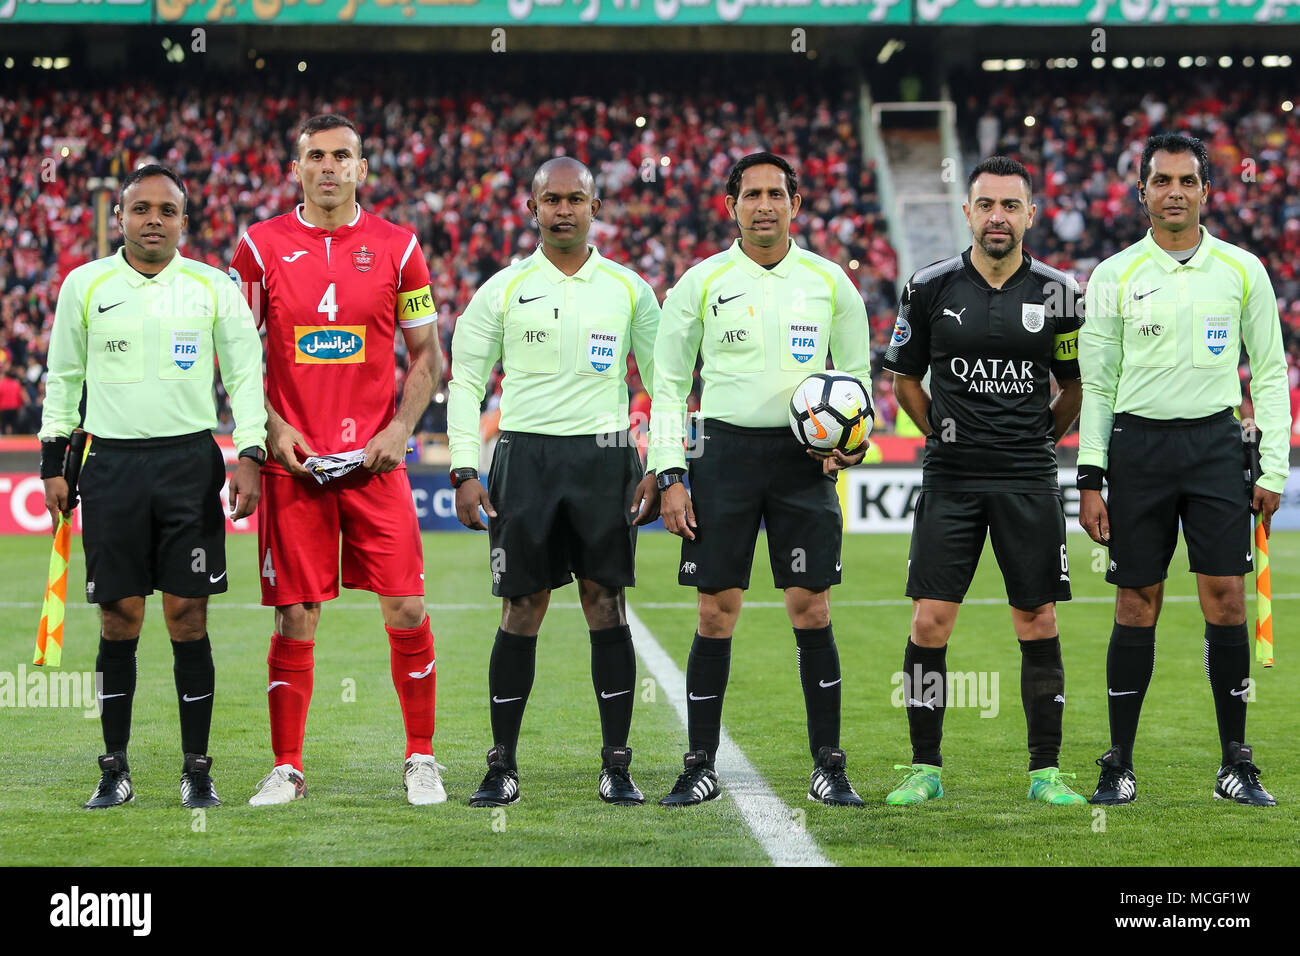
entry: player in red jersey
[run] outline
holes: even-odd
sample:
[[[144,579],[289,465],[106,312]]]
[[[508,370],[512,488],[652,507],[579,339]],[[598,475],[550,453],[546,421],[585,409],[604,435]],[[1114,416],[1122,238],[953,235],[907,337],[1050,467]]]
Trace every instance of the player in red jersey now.
[[[323,603],[339,595],[339,535],[342,539],[342,585],[377,593],[390,645],[392,673],[406,728],[405,786],[410,803],[429,804],[447,800],[432,749],[436,681],[433,640],[425,607],[422,546],[404,461],[407,442],[437,383],[441,360],[427,266],[416,237],[408,230],[364,212],[356,201],[356,189],[368,171],[355,125],[339,115],[319,115],[301,126],[291,175],[302,184],[304,200],[293,212],[250,226],[237,247],[230,274],[243,287],[266,337],[268,448],[271,459],[263,467],[259,551],[263,605],[275,606],[275,627],[268,656],[271,741],[276,763],[249,803],[256,805],[286,803],[305,796],[302,755],[306,717],[312,691],[314,639]],[[300,456],[339,455],[364,451],[364,463],[322,484],[304,466]],[[396,407],[394,341],[399,324],[409,353],[409,370],[400,406]]]

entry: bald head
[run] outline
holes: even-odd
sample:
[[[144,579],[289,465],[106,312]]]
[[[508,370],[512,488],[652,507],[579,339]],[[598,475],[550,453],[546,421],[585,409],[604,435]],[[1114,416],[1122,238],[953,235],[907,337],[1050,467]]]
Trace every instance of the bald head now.
[[[536,172],[527,204],[537,223],[543,243],[547,250],[561,255],[581,255],[585,260],[588,231],[601,205],[595,194],[594,179],[590,170],[582,163],[570,157],[557,157],[542,164]]]
[[[565,180],[564,187],[555,191],[568,193],[572,182],[576,180],[578,187],[590,198],[595,198],[594,177],[586,165],[570,157],[562,156],[547,161],[536,170],[532,185],[532,196],[537,199],[549,190],[552,179]]]

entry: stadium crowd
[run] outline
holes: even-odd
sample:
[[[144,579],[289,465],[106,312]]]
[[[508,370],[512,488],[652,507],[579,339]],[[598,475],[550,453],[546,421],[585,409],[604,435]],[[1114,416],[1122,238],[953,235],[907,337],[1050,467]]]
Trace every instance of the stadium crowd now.
[[[661,298],[690,264],[730,244],[734,231],[721,202],[721,180],[736,157],[764,147],[791,157],[800,172],[805,204],[793,230],[797,241],[844,266],[866,299],[878,361],[895,317],[897,266],[871,169],[862,163],[855,92],[826,84],[808,89],[771,79],[728,90],[711,81],[670,83],[653,93],[628,80],[620,92],[568,96],[500,92],[533,88],[502,73],[492,86],[474,82],[436,94],[407,94],[376,79],[330,96],[301,84],[271,94],[255,83],[233,81],[208,94],[178,93],[162,81],[18,83],[0,94],[0,432],[34,432],[39,422],[45,350],[59,285],[71,268],[95,257],[97,184],[149,158],[175,167],[190,185],[190,222],[182,252],[222,268],[247,224],[293,209],[300,188],[288,175],[293,129],[305,115],[328,108],[351,116],[363,131],[371,172],[361,198],[367,209],[415,229],[429,261],[445,354],[458,316],[481,281],[537,242],[523,205],[535,167],[549,155],[570,154],[592,166],[604,206],[592,233],[603,254],[640,271]],[[1029,85],[986,73],[956,83],[963,148],[969,158],[1001,151],[1024,161],[1034,176],[1039,219],[1025,246],[1051,264],[1086,276],[1101,259],[1137,239],[1144,228],[1133,197],[1134,166],[1145,136],[1165,128],[1189,131],[1207,140],[1216,175],[1204,221],[1211,231],[1262,256],[1278,291],[1290,364],[1294,411],[1300,396],[1300,123],[1276,107],[1283,97],[1223,73],[1153,73],[1141,84],[1090,71],[1047,71]],[[875,382],[880,426],[890,427],[895,406],[889,383]],[[445,405],[433,404],[420,430],[443,431]],[[633,412],[648,405],[634,369]]]
[[[721,182],[733,161],[748,152],[767,147],[795,159],[807,201],[797,226],[799,241],[848,268],[869,304],[880,339],[893,322],[897,268],[870,170],[862,167],[853,98],[774,93],[742,98],[667,92],[548,98],[497,92],[395,97],[380,89],[326,100],[306,93],[273,95],[251,88],[178,96],[160,85],[143,83],[107,91],[90,86],[63,93],[29,88],[0,96],[0,202],[5,226],[0,241],[0,286],[3,296],[0,366],[15,366],[31,400],[22,425],[32,431],[38,419],[46,335],[60,281],[70,269],[94,256],[92,179],[119,175],[147,157],[174,167],[190,184],[190,222],[182,252],[223,268],[247,224],[293,209],[300,188],[287,176],[294,128],[305,115],[328,108],[353,117],[363,132],[371,171],[361,199],[369,210],[415,229],[429,260],[444,352],[449,349],[456,318],[481,282],[515,257],[531,254],[537,240],[524,207],[534,168],[549,155],[570,154],[592,166],[604,207],[592,234],[603,254],[639,270],[661,298],[688,266],[730,244],[734,233],[721,201]],[[434,404],[423,430],[442,431],[441,404]],[[632,389],[642,391],[634,369]]]

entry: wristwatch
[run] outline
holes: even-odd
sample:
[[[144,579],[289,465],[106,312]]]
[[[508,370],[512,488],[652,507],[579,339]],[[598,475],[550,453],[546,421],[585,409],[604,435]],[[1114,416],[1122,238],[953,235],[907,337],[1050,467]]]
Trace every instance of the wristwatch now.
[[[479,478],[477,469],[470,467],[457,468],[450,471],[449,478],[450,482],[453,489],[457,489],[466,481]]]
[[[675,483],[680,483],[683,479],[684,469],[670,469],[659,472],[656,478],[658,489],[662,492]]]
[[[266,455],[264,449],[259,446],[250,446],[239,451],[238,456],[239,459],[247,458],[252,460],[260,467],[265,463]]]

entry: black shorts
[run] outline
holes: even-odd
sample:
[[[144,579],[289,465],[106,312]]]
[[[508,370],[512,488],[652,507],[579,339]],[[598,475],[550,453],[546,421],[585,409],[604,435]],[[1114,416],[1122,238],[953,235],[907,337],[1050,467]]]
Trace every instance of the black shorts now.
[[[83,513],[83,543],[86,561],[86,600],[100,604],[159,591],[182,597],[200,597],[227,591],[224,517],[220,497],[226,474],[222,453],[210,433],[205,431],[187,435],[155,439],[117,440],[92,437],[78,485]]]
[[[1140,588],[1164,581],[1175,548],[1180,520],[1188,550],[1190,572],[1219,576],[1242,576],[1252,571],[1250,493],[1247,486],[1240,423],[1227,411],[1203,419],[1157,421],[1126,414],[1116,414],[1110,441],[1107,477],[1110,532],[1110,560],[1106,580],[1121,587]]]
[[[914,599],[924,598],[959,603],[964,599],[982,553],[987,530],[1004,580],[1009,605],[1024,610],[1071,599],[1064,516],[1060,494],[992,492],[923,491],[918,500],[909,552],[906,595]]]
[[[489,475],[488,493],[498,516],[489,521],[490,559],[494,596],[517,597],[564,586],[575,577],[611,587],[627,587],[635,584],[634,564],[636,536],[631,498],[643,474],[639,454],[625,434],[558,436],[505,431],[496,445]]]
[[[760,522],[766,524],[769,556],[775,586],[782,589],[794,586],[817,590],[840,583],[842,519],[834,475],[823,475],[821,463],[807,455],[788,428],[743,428],[712,420],[701,421],[697,446],[702,446],[702,454],[690,462],[689,481],[697,525],[694,541],[683,539],[678,583],[706,590],[747,589]]]

